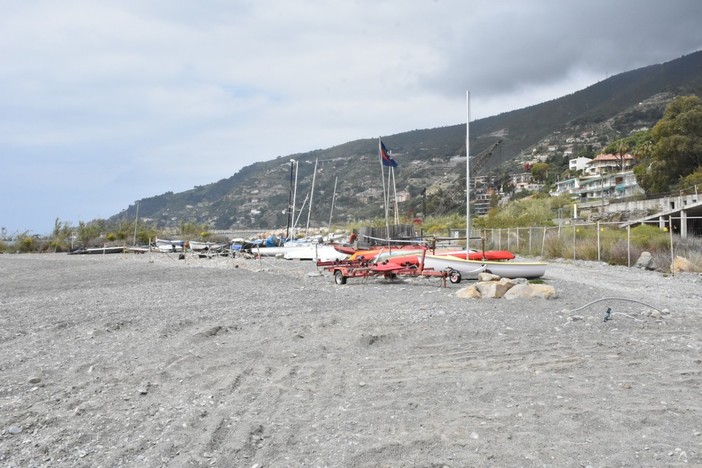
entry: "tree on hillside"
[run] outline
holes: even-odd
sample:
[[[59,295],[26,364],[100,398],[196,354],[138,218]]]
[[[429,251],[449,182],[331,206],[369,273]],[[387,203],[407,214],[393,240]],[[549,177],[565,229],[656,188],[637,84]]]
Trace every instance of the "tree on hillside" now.
[[[532,178],[538,182],[544,182],[547,177],[549,169],[549,164],[541,162],[534,164],[531,168],[531,172]]]
[[[696,171],[688,175],[681,179],[680,183],[678,185],[680,189],[689,187],[702,186],[702,167],[698,167]]]
[[[641,163],[634,170],[639,185],[644,189],[647,194],[664,193],[685,183],[685,178],[702,166],[702,102],[697,96],[682,96],[674,99],[666,109],[663,117],[652,129],[653,146],[650,155],[644,155],[646,151],[645,146],[641,144],[642,156]]]

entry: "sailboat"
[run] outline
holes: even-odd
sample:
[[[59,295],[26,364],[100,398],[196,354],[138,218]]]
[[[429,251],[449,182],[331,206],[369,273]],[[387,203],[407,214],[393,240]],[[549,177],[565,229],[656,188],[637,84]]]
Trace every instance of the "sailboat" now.
[[[462,278],[476,279],[480,273],[485,272],[494,274],[504,278],[525,278],[529,279],[538,278],[544,275],[547,264],[542,262],[530,262],[512,261],[515,257],[510,252],[502,251],[476,251],[470,249],[470,232],[471,228],[470,209],[470,162],[469,139],[470,103],[470,94],[467,92],[466,155],[466,249],[462,251],[450,251],[427,253],[424,257],[423,268],[439,271],[445,271],[450,272],[449,279],[455,283],[460,282]],[[402,265],[418,265],[418,256],[416,252],[408,252],[404,254],[395,255],[381,261]]]
[[[470,232],[471,228],[470,207],[470,153],[469,148],[470,92],[466,92],[466,109],[467,113],[466,128],[466,250],[465,255],[458,256],[454,254],[442,255],[426,255],[423,267],[438,270],[449,270],[453,272],[458,272],[460,276],[452,276],[452,282],[459,282],[461,278],[476,278],[481,272],[488,272],[504,278],[525,278],[530,279],[542,277],[545,273],[547,264],[542,262],[523,262],[507,260],[492,261],[483,259],[470,259]],[[454,281],[456,277],[458,281]]]

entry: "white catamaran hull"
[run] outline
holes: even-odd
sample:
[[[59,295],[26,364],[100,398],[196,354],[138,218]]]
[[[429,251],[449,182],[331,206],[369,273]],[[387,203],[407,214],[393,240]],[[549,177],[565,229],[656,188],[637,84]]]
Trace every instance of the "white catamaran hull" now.
[[[439,271],[450,269],[460,272],[462,278],[476,278],[482,272],[488,272],[504,278],[523,278],[530,279],[542,277],[545,273],[547,263],[536,262],[494,261],[466,260],[448,255],[435,256],[437,255],[426,255],[424,262],[424,267],[433,269]]]
[[[331,246],[322,244],[309,244],[292,247],[286,247],[284,254],[284,259],[289,259],[329,261],[342,260],[348,258],[349,255],[338,251],[338,250]]]

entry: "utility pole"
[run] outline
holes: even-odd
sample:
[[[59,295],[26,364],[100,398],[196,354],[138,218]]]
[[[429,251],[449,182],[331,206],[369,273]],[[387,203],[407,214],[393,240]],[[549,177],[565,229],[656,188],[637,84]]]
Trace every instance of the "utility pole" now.
[[[426,211],[426,187],[422,189],[421,195],[422,193],[422,218],[423,222],[425,220],[427,216]]]

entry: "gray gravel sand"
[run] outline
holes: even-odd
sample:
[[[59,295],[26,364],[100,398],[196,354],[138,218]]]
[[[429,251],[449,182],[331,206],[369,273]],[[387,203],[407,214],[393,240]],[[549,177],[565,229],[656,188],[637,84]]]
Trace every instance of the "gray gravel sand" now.
[[[442,287],[438,279],[351,279],[342,287],[308,261],[178,258],[163,254],[147,255],[70,256],[69,255],[0,255],[0,467],[129,467],[446,466],[702,466],[702,327],[700,274],[667,275],[588,262],[550,263],[544,282],[557,288],[557,299],[458,299],[454,293],[465,284]]]

